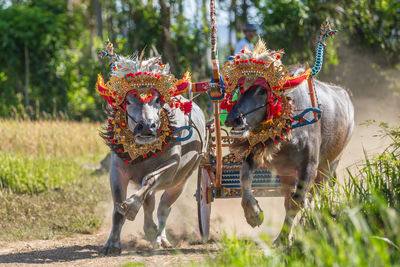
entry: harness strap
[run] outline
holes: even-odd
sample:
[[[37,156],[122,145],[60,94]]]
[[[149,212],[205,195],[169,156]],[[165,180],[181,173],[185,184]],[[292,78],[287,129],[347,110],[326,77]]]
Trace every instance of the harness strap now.
[[[310,108],[305,109],[302,113],[301,113],[293,117],[293,119],[299,121],[293,124],[292,125],[292,129],[299,127],[304,126],[315,123],[316,122],[320,119],[322,114],[322,110],[318,108],[314,107]],[[316,119],[314,118],[311,120],[304,119],[304,117],[308,112],[312,112],[314,113],[314,117],[317,113],[317,117]]]
[[[180,141],[185,141],[189,140],[192,136],[193,134],[193,130],[191,125],[186,125],[188,126],[182,126],[178,128],[175,131],[174,129],[174,133],[176,133],[180,132],[184,130],[188,130],[189,132],[187,136],[183,137],[175,137],[175,140]]]

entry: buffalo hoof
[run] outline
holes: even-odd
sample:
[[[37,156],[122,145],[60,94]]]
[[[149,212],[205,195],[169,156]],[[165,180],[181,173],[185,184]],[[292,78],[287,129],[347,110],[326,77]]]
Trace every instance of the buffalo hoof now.
[[[105,255],[117,255],[121,254],[121,247],[114,246],[106,244],[105,247],[104,245],[100,252]]]
[[[263,212],[258,204],[257,200],[255,198],[247,199],[243,198],[242,201],[242,206],[244,210],[246,220],[248,224],[254,228],[254,227],[259,226],[263,223],[264,216]]]
[[[134,195],[133,195],[122,203],[118,204],[117,207],[118,212],[125,216],[127,219],[133,221],[135,218],[139,210],[142,205],[142,201],[141,203],[138,198]]]
[[[155,248],[161,249],[162,248],[172,248],[172,246],[169,241],[168,241],[166,237],[164,237],[158,236],[156,239],[155,244]]]

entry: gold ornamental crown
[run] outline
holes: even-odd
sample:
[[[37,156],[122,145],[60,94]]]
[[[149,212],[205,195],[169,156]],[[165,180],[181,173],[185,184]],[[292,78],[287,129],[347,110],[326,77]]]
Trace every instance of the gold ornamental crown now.
[[[163,99],[167,103],[171,103],[171,98],[174,94],[176,90],[176,85],[178,81],[172,74],[168,75],[160,75],[151,73],[143,72],[138,72],[134,74],[130,73],[126,74],[126,77],[122,78],[114,76],[111,76],[110,80],[105,84],[110,90],[115,100],[114,105],[118,106],[122,104],[125,98],[127,93],[133,90],[136,91],[137,95],[147,95],[151,94],[153,90],[158,91]]]
[[[273,51],[267,49],[263,40],[260,38],[253,51],[250,51],[247,47],[238,54],[235,55],[234,59],[226,63],[222,70],[222,74],[224,81],[225,92],[229,94],[233,92],[237,88],[239,80],[243,78],[246,80],[243,82],[250,85],[259,78],[264,78],[268,83],[272,90],[276,90],[282,87],[289,77],[289,75],[285,67],[280,60],[284,52],[283,50]],[[244,88],[245,90],[249,87]]]
[[[156,57],[143,61],[136,56],[134,59],[132,59],[121,57],[113,63],[113,68],[108,82],[104,83],[103,77],[99,74],[96,88],[102,97],[106,99],[109,103],[115,107],[119,106],[124,103],[127,93],[132,91],[139,99],[143,100],[150,99],[152,95],[156,90],[160,95],[161,99],[166,103],[170,105],[175,102],[173,98],[182,87],[186,87],[189,85],[191,78],[189,73],[185,73],[182,79],[179,80],[175,78],[173,74],[169,73],[169,66],[162,63],[159,57]]]

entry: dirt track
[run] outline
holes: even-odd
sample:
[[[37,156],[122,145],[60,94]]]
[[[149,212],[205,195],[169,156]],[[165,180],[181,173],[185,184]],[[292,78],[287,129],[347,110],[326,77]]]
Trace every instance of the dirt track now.
[[[44,240],[22,241],[11,243],[0,242],[0,265],[12,266],[21,265],[44,264],[63,266],[107,266],[118,265],[128,262],[143,262],[148,266],[173,265],[182,265],[191,261],[197,262],[217,250],[217,245],[213,243],[205,245],[198,243],[199,239],[197,224],[197,216],[196,203],[193,195],[195,191],[196,175],[192,175],[186,189],[173,208],[168,223],[168,231],[170,240],[176,247],[172,250],[152,250],[150,243],[144,240],[142,231],[143,217],[141,210],[135,222],[127,222],[124,226],[122,234],[123,253],[119,256],[99,256],[98,251],[107,239],[111,223],[111,201],[99,205],[100,212],[104,214],[104,223],[98,234],[91,235],[77,235],[73,237],[56,240]],[[273,239],[277,235],[284,218],[282,198],[264,198],[259,200],[260,204],[264,211],[265,219],[263,226],[253,230],[246,222],[241,208],[239,199],[227,200],[218,200],[213,203],[212,210],[212,231],[211,236],[216,240],[224,231],[230,234],[234,233],[240,236],[251,236],[263,232],[269,234]],[[378,105],[373,101],[366,99],[358,99],[356,105],[356,128],[352,140],[346,149],[339,167],[340,170],[359,161],[363,156],[363,148],[369,152],[378,152],[383,150],[387,141],[372,136],[376,134],[376,127],[358,126],[367,119],[375,119],[388,122],[398,122],[399,118],[395,117],[398,111],[388,109],[384,104]]]

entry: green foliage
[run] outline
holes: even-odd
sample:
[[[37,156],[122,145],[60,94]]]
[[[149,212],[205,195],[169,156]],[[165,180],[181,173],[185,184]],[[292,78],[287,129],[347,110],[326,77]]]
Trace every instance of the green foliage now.
[[[265,1],[265,5],[260,10],[263,19],[262,24],[263,37],[267,43],[267,45],[273,49],[279,49],[284,48],[286,53],[284,60],[291,64],[299,62],[303,62],[312,58],[312,52],[309,47],[312,47],[312,40],[315,39],[316,29],[318,29],[320,22],[315,25],[311,24],[311,20],[308,7],[299,1],[291,0],[284,0],[280,1]]]
[[[70,35],[69,26],[71,22],[68,16],[61,14],[66,11],[61,1],[54,1],[50,2],[40,1],[36,1],[34,5],[13,5],[4,10],[0,10],[0,30],[1,48],[3,52],[0,56],[0,60],[4,63],[1,68],[8,78],[6,82],[1,86],[6,90],[2,90],[0,99],[3,103],[0,106],[6,107],[6,104],[11,105],[17,105],[19,101],[18,95],[24,93],[22,92],[25,70],[25,62],[24,51],[27,51],[30,63],[31,72],[29,74],[32,84],[29,93],[34,97],[42,96],[40,100],[43,105],[44,109],[50,112],[53,105],[58,99],[62,105],[61,101],[66,99],[65,94],[65,86],[57,76],[55,70],[57,66],[60,52],[68,46],[67,40],[75,37]],[[2,116],[6,112],[3,107]],[[48,97],[51,93],[54,97]]]
[[[346,43],[365,52],[370,52],[382,56],[376,60],[383,64],[393,66],[399,62],[400,40],[399,24],[400,14],[400,4],[396,0],[382,1],[374,1],[370,0],[358,1],[338,1],[334,2],[305,0],[301,1],[289,0],[281,0],[277,1],[265,1],[260,10],[260,14],[263,19],[262,24],[263,36],[269,45],[276,49],[280,48],[284,48],[289,56],[288,63],[296,63],[303,61],[310,60],[312,56],[310,49],[315,44],[320,24],[327,18],[333,23],[333,27],[338,30],[340,35],[344,35],[346,39]]]
[[[377,53],[384,58],[382,60],[377,59],[384,64],[388,64],[392,65],[397,64],[400,58],[400,34],[399,30],[400,24],[400,3],[395,0],[382,0],[380,1],[365,0],[361,1],[342,1],[343,13],[343,20],[342,24],[351,42],[353,41],[357,44],[369,50],[380,51],[384,53]]]
[[[30,82],[28,86],[29,106],[47,113],[54,114],[61,110],[72,118],[102,118],[102,114],[93,110],[101,104],[95,104],[93,88],[96,77],[92,74],[99,70],[99,62],[90,57],[91,46],[87,52],[89,36],[84,23],[85,18],[80,10],[68,11],[66,2],[59,0],[54,1],[42,0],[40,1],[27,1],[21,4],[12,5],[5,9],[0,9],[0,48],[4,51],[0,55],[0,59],[3,63],[0,67],[0,116],[10,116],[15,108],[17,112],[23,112],[27,110],[24,88],[26,75],[28,75]],[[29,73],[25,73],[27,65],[29,66]]]
[[[170,63],[172,71],[178,77],[188,70],[192,72],[194,81],[209,79],[211,74],[207,61],[210,33],[206,2],[197,1],[192,9],[193,18],[189,18],[185,11],[192,3],[182,0],[177,1],[105,0],[97,1],[101,5],[100,14],[93,1],[27,0],[23,1],[0,1],[0,61],[0,117],[20,116],[39,120],[45,114],[52,118],[63,116],[72,119],[103,120],[105,116],[102,110],[103,101],[93,89],[99,71],[106,77],[109,70],[96,57],[96,51],[102,48],[102,43],[108,38],[114,43],[116,52],[124,56],[146,48],[146,56],[162,55],[164,62]],[[397,0],[330,1],[292,0],[257,0],[237,2],[221,0],[218,6],[230,15],[229,24],[233,33],[241,34],[241,28],[247,19],[251,21],[253,15],[252,9],[257,11],[254,20],[260,22],[262,34],[270,48],[277,49],[284,48],[287,54],[283,59],[285,64],[314,62],[313,50],[321,23],[327,16],[339,32],[337,41],[329,40],[323,70],[320,76],[322,80],[339,83],[357,94],[376,96],[382,92],[376,88],[390,88],[396,96],[400,91],[398,79],[400,56],[400,6]],[[220,49],[220,62],[229,56],[230,46]],[[202,109],[209,109],[210,101],[200,101]],[[165,3],[165,8],[161,8],[161,1]]]
[[[335,188],[325,185],[319,187],[315,196],[315,207],[303,210],[301,224],[296,226],[293,244],[289,248],[281,247],[273,248],[269,238],[265,236],[261,236],[253,241],[239,240],[235,237],[224,238],[221,243],[222,248],[216,257],[200,264],[203,266],[305,266],[387,266],[396,265],[400,260],[400,160],[400,127],[391,128],[383,124],[382,126],[383,134],[389,136],[393,141],[392,145],[383,153],[372,158],[366,157],[366,161],[355,174],[349,171],[349,177],[343,184],[332,178],[336,184]]]
[[[0,190],[7,189],[15,193],[20,193],[35,194],[41,192],[47,191],[54,188],[64,187],[68,184],[80,178],[81,175],[88,175],[88,172],[84,172],[79,164],[71,160],[59,160],[48,157],[34,157],[17,154],[10,154],[6,152],[0,152]]]
[[[284,48],[286,53],[283,59],[286,64],[307,63],[311,67],[314,63],[314,52],[321,23],[327,18],[338,32],[335,41],[327,40],[327,44],[323,68],[318,78],[322,80],[337,83],[350,89],[356,96],[375,97],[392,93],[389,88],[396,94],[400,91],[400,87],[397,81],[400,59],[400,3],[395,0],[388,0],[374,1],[370,0],[358,1],[351,1],[343,0],[339,1],[285,0],[271,1],[263,0],[258,14],[262,21],[262,36],[266,41],[268,46],[274,49]]]

